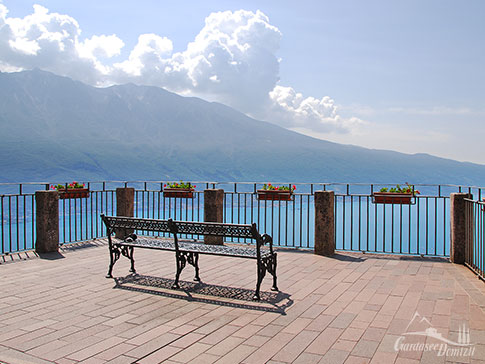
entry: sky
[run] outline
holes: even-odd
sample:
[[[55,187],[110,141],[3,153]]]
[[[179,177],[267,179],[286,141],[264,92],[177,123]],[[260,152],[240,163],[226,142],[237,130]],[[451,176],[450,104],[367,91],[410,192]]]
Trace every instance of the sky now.
[[[209,0],[204,1],[116,0],[0,0],[0,71],[7,72],[38,68],[67,76],[98,87],[131,82],[142,85],[155,85],[180,94],[224,103],[257,119],[265,120],[295,131],[326,140],[378,149],[388,149],[408,153],[427,153],[447,158],[485,164],[483,149],[485,137],[485,0],[417,0],[395,1],[382,0],[302,1],[270,0],[263,1]]]

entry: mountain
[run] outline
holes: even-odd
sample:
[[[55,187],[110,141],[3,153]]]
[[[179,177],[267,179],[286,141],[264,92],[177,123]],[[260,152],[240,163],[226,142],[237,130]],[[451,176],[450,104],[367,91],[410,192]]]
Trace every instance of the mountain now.
[[[410,155],[391,151],[374,150],[348,145],[338,144],[305,136],[266,122],[255,120],[226,106],[191,97],[183,97],[159,88],[128,84],[102,88],[97,88],[43,71],[35,70],[15,73],[0,73],[0,126],[2,141],[0,148],[0,181],[143,180],[279,181],[310,182],[389,182],[479,184],[485,179],[485,166],[471,163],[464,163],[423,154]]]

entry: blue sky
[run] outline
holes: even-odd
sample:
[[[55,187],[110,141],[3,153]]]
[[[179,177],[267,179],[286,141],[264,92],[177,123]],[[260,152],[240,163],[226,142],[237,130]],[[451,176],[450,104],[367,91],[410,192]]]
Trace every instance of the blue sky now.
[[[9,71],[38,67],[98,86],[127,82],[157,85],[178,93],[226,103],[256,118],[270,121],[290,129],[327,140],[379,149],[390,149],[410,153],[428,153],[449,158],[485,164],[483,149],[485,110],[485,1],[454,1],[432,0],[422,1],[184,1],[130,1],[0,0],[7,12],[0,16],[11,31],[8,39],[2,41],[0,31],[0,70]],[[35,26],[50,23],[49,35],[73,32],[62,41],[53,36],[47,43]],[[34,13],[33,4],[44,6],[48,11],[37,9],[37,18],[28,20],[26,16]],[[68,27],[64,18],[52,19],[53,12],[69,16]],[[140,41],[141,34],[153,34]],[[71,50],[68,41],[77,45]]]

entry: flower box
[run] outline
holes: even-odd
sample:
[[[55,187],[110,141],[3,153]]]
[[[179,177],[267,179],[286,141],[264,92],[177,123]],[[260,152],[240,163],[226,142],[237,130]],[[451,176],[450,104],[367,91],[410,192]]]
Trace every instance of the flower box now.
[[[262,190],[257,190],[258,199],[261,200],[284,201],[292,201],[292,191],[288,190],[268,190],[260,189]]]
[[[171,198],[193,198],[193,194],[194,190],[193,188],[189,189],[183,188],[167,188],[163,189],[164,197]]]
[[[88,198],[89,196],[89,189],[87,188],[65,188],[63,189],[58,189],[60,199],[65,199],[84,198]]]
[[[373,202],[377,204],[414,204],[415,195],[411,193],[404,193],[384,192],[373,192]]]

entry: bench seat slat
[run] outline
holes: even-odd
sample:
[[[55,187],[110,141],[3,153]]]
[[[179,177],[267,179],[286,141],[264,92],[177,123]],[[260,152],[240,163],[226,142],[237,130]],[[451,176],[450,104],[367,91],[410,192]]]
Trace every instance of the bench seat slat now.
[[[257,248],[239,247],[231,245],[207,245],[203,243],[189,240],[179,240],[178,242],[180,251],[185,252],[191,252],[203,254],[226,256],[241,257],[253,259],[257,259]],[[135,241],[131,242],[123,241],[116,243],[122,246],[126,246],[162,250],[175,251],[175,245],[173,239],[167,238],[160,238],[154,239],[142,237],[138,237]],[[261,257],[271,256],[270,250],[263,249],[261,251]]]

